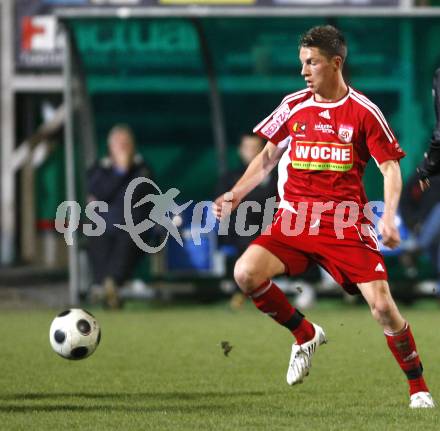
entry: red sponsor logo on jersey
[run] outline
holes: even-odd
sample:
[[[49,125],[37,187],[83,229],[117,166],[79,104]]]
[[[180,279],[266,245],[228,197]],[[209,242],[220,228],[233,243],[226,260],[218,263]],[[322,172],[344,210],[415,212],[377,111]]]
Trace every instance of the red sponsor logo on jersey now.
[[[293,132],[297,134],[300,133],[305,133],[306,129],[306,123],[300,122],[295,122],[292,127]]]
[[[272,138],[275,134],[286,121],[288,118],[290,113],[290,109],[287,103],[285,103],[278,109],[277,109],[272,118],[261,131],[266,137]]]
[[[351,143],[347,144],[324,142],[296,141],[294,149],[293,148],[292,166],[297,169],[318,170],[327,170],[341,172],[349,171],[353,165],[353,146]]]

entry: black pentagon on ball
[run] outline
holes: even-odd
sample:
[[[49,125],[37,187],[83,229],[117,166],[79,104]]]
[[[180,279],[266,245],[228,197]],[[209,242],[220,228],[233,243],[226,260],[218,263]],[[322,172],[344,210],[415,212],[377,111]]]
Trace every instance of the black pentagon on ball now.
[[[65,316],[71,312],[71,310],[69,309],[64,311],[60,313],[59,313],[57,317],[61,317]]]
[[[54,338],[55,340],[58,344],[62,344],[65,340],[66,339],[66,335],[64,331],[60,330],[56,330],[54,334]]]
[[[101,329],[99,329],[99,332],[97,338],[97,344],[98,346],[101,340]]]
[[[91,326],[89,322],[88,321],[84,319],[81,319],[77,321],[77,325],[76,325],[78,330],[82,335],[86,335],[90,334],[91,330]]]
[[[88,351],[87,347],[81,346],[83,347],[79,347],[72,349],[71,354],[71,359],[76,360],[82,359],[83,358],[87,356],[88,352]]]

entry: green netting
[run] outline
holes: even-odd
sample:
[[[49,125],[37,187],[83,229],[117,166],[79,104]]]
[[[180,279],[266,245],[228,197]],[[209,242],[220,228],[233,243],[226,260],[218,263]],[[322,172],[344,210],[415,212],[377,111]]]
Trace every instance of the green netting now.
[[[36,202],[37,220],[47,220],[51,221],[55,219],[55,216],[58,205],[65,199],[65,172],[63,168],[64,164],[64,150],[62,145],[57,145],[55,150],[45,163],[38,169],[36,177],[36,194],[37,198]]]

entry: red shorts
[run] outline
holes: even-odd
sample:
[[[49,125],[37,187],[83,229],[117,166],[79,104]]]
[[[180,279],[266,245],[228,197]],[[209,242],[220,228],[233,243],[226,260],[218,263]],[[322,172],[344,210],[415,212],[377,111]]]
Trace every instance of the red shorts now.
[[[254,240],[251,244],[262,246],[280,259],[286,267],[286,274],[297,275],[304,272],[312,263],[316,263],[323,267],[348,293],[355,294],[360,293],[356,283],[368,282],[378,280],[388,280],[387,272],[383,258],[379,250],[378,242],[374,230],[370,227],[363,232],[359,223],[343,229],[341,239],[341,231],[336,232],[334,225],[331,221],[321,221],[319,226],[310,227],[310,221],[305,221],[303,230],[296,225],[296,231],[292,232],[296,222],[296,215],[287,210],[280,209],[274,217],[274,222],[268,227],[264,233]]]

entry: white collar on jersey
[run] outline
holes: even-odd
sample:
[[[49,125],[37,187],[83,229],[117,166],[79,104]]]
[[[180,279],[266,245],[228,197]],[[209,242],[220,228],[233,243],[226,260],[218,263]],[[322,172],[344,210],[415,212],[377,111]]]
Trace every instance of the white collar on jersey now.
[[[312,95],[307,99],[300,103],[294,106],[290,112],[288,118],[291,118],[295,113],[304,108],[312,106],[324,108],[332,108],[340,106],[345,103],[345,102],[350,96],[352,92],[352,88],[348,86],[348,91],[346,95],[341,99],[335,102],[316,102],[314,99],[314,95]]]
[[[345,103],[345,102],[349,97],[352,92],[351,86],[347,86],[348,90],[345,96],[337,101],[335,102],[317,102],[314,95],[313,94],[309,100],[308,98],[309,104],[309,106],[315,106],[325,108],[332,108],[340,106]]]

